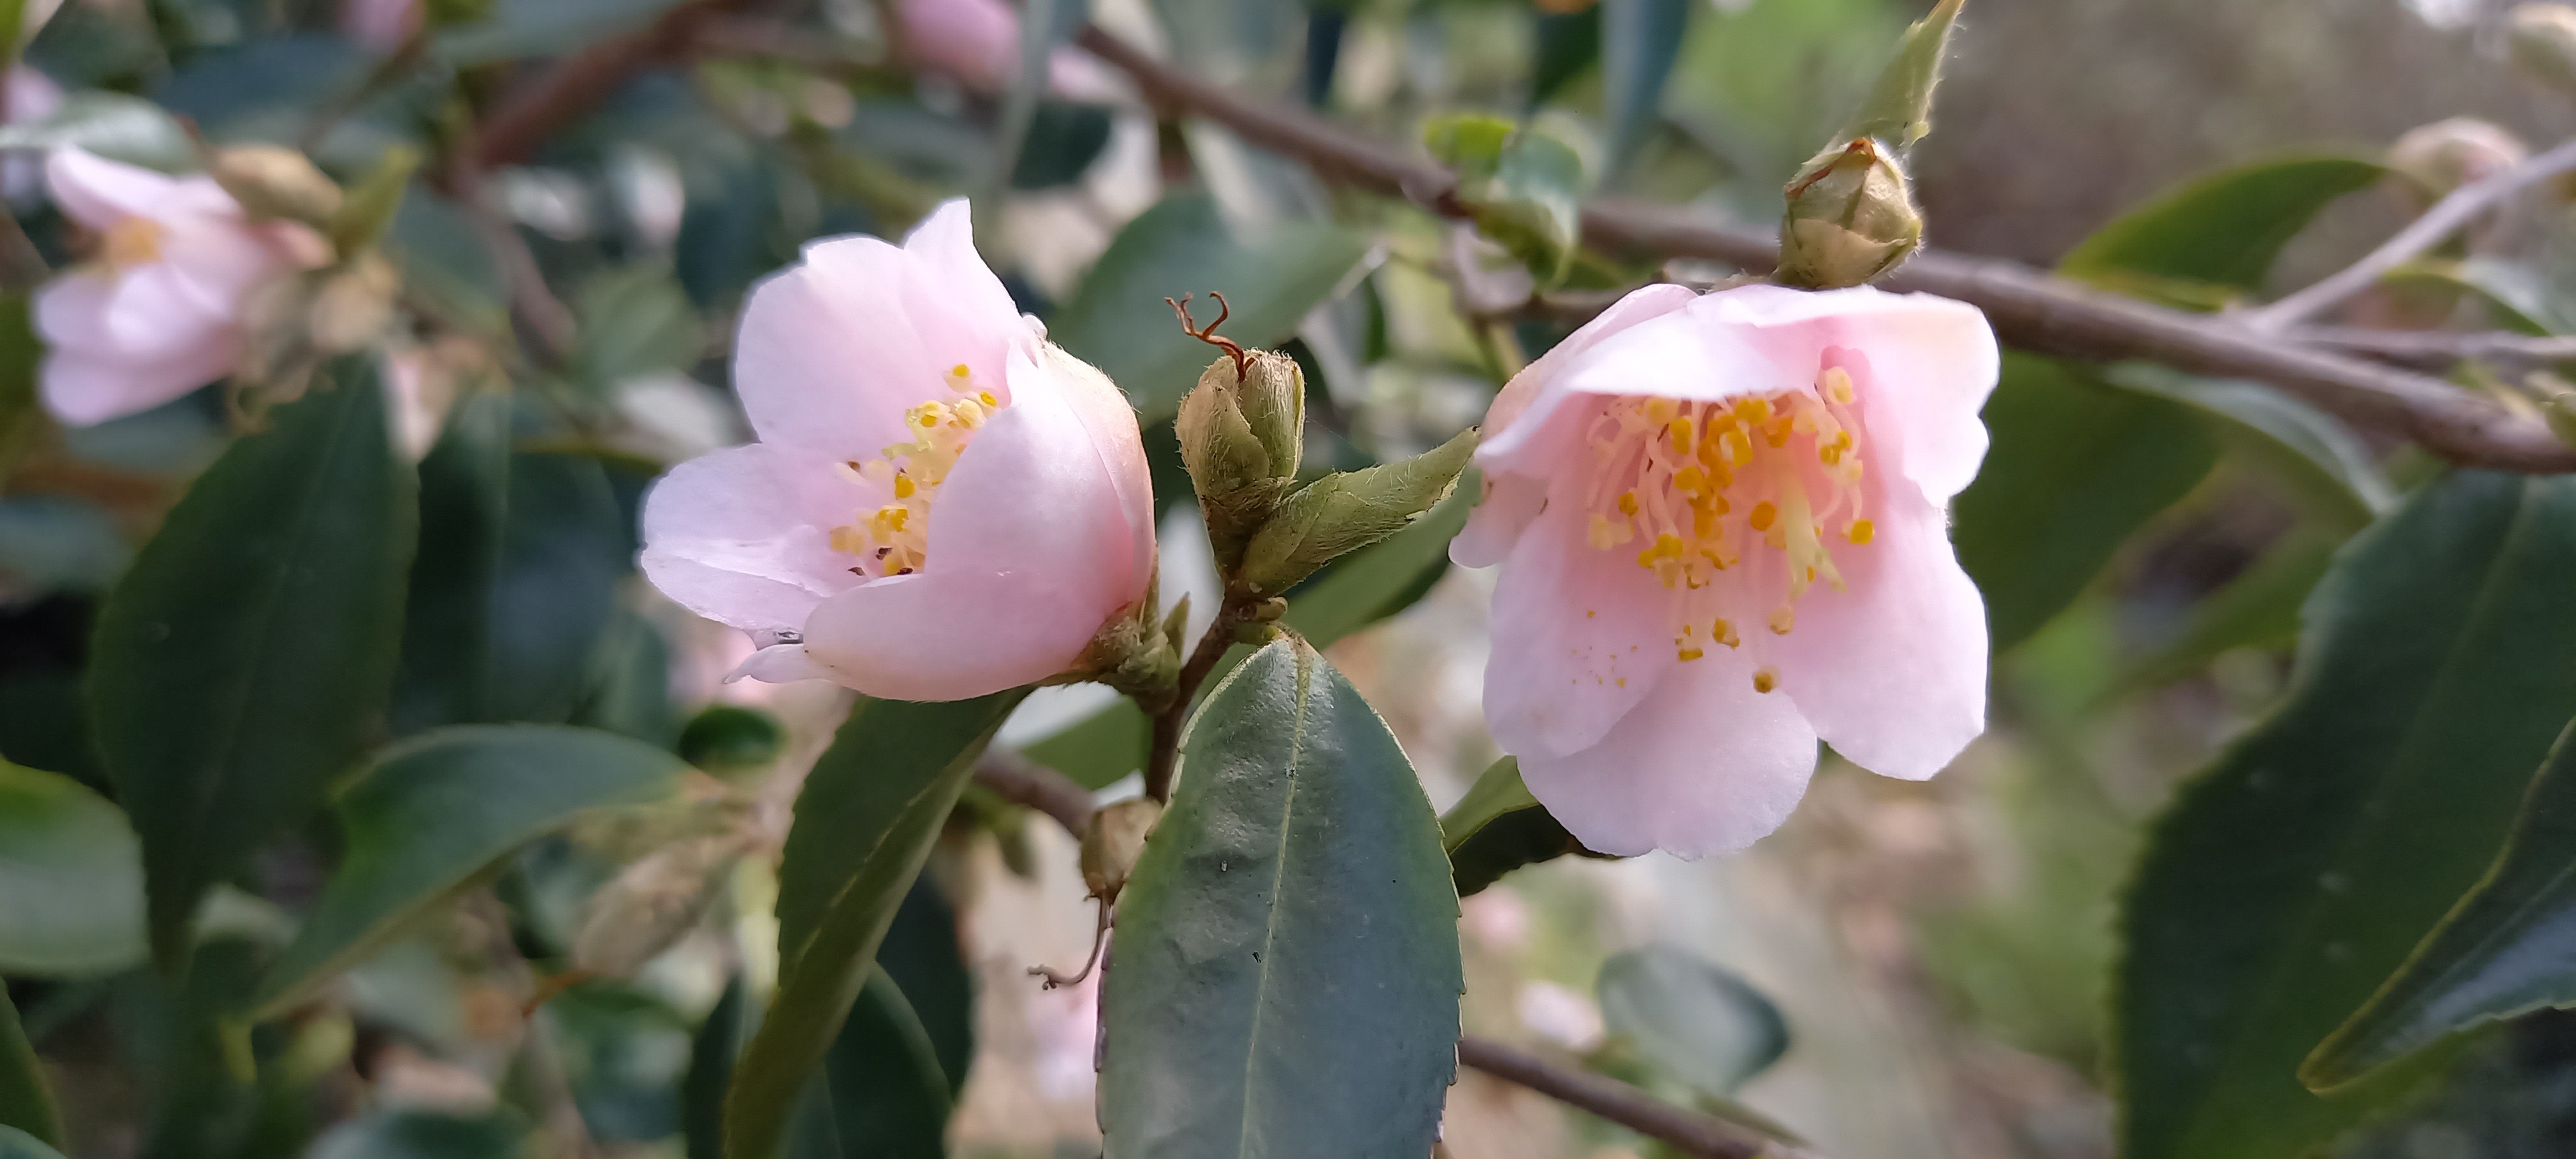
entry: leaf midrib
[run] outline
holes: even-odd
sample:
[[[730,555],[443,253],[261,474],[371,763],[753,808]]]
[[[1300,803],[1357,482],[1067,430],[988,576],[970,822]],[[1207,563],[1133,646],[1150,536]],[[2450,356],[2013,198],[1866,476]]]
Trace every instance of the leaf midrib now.
[[[1291,659],[1295,666],[1296,707],[1286,765],[1289,792],[1281,807],[1278,847],[1262,950],[1256,959],[1260,963],[1253,1003],[1253,1019],[1247,1035],[1243,1067],[1243,1093],[1239,1105],[1236,1157],[1249,1154],[1249,1137],[1253,1122],[1254,1062],[1267,1010],[1266,987],[1275,969],[1275,944],[1280,914],[1284,907],[1282,893],[1288,856],[1290,828],[1300,785],[1300,766],[1305,746],[1313,671],[1301,645]]]

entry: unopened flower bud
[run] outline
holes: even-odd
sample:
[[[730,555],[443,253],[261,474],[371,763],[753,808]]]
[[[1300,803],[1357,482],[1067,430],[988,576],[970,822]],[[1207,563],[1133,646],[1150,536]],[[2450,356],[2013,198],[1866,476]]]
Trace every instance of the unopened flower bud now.
[[[214,150],[208,162],[209,175],[225,190],[233,195],[252,218],[290,220],[318,226],[328,221],[341,208],[343,191],[298,151],[277,146],[255,145]]]
[[[1902,168],[1866,137],[1814,157],[1786,189],[1787,205],[1781,233],[1781,260],[1775,277],[1784,284],[1813,290],[1863,285],[1895,267],[1920,245],[1923,224]]]
[[[2560,3],[2529,3],[2515,7],[2507,16],[2509,55],[2516,66],[2533,79],[2564,92],[2576,92],[2576,6]]]
[[[1110,804],[1097,810],[1080,843],[1079,863],[1089,894],[1106,902],[1114,901],[1131,875],[1144,850],[1145,843],[1163,813],[1163,804],[1147,796]]]
[[[1243,547],[1293,486],[1302,451],[1304,378],[1293,357],[1266,351],[1224,354],[1211,363],[1192,392],[1182,402],[1177,423],[1181,451],[1199,498],[1220,566],[1229,570],[1241,559]]]
[[[2490,122],[2470,117],[2454,117],[2410,130],[2392,143],[2387,160],[2388,168],[2405,180],[2397,183],[2400,195],[2419,211],[2461,186],[2517,165],[2529,156],[2526,146],[2513,134]]]

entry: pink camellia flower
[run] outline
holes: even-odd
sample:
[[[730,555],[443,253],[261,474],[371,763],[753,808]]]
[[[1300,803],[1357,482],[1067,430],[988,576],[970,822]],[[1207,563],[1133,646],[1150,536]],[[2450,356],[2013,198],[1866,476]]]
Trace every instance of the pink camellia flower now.
[[[59,275],[39,291],[34,302],[34,324],[49,348],[41,370],[43,401],[67,425],[88,425],[162,405],[231,372],[242,352],[241,314],[252,292],[275,278],[329,262],[330,247],[319,234],[297,223],[251,221],[233,198],[207,176],[178,178],[103,159],[69,146],[48,155],[45,179],[60,211],[99,236],[94,258]]]
[[[1006,89],[1019,71],[1019,15],[1005,0],[900,0],[898,12],[906,48],[917,60],[980,92],[997,93]],[[1059,96],[1086,99],[1103,98],[1114,90],[1089,56],[1067,46],[1055,49],[1049,59],[1049,89]]]
[[[646,498],[642,570],[664,593],[702,615],[749,632],[762,647],[737,673],[768,681],[826,678],[872,696],[912,700],[956,700],[1035,682],[1068,670],[1108,619],[1144,599],[1155,567],[1150,484],[1134,412],[1107,377],[1045,341],[974,251],[966,202],[944,203],[899,248],[872,237],[841,238],[809,245],[802,264],[764,281],[747,300],[735,348],[734,382],[759,441],[679,465]]]
[[[398,48],[420,28],[424,14],[421,0],[343,0],[338,9],[337,24],[343,35],[372,52],[389,53]]]
[[[1993,334],[1975,308],[1943,299],[1858,288],[1815,293],[1758,285],[1704,295],[1659,284],[1632,293],[1515,377],[1492,404],[1477,457],[1490,491],[1451,550],[1462,566],[1500,565],[1484,698],[1489,727],[1538,798],[1586,846],[1619,855],[1659,848],[1690,857],[1740,849],[1778,827],[1805,791],[1820,737],[1859,766],[1906,780],[1933,776],[1983,730],[1988,645],[1981,599],[1947,542],[1946,505],[1975,475],[1988,440],[1977,414],[1999,373]]]

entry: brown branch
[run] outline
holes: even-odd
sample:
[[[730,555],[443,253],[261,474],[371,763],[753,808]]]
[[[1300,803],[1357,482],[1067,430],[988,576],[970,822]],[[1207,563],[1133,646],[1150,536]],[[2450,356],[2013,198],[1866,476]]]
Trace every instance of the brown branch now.
[[[1094,810],[1092,793],[1053,768],[1041,765],[1015,752],[989,749],[978,761],[972,773],[975,783],[1006,801],[1038,810],[1055,820],[1078,841],[1088,832]]]
[[[496,112],[479,124],[475,152],[476,166],[487,169],[519,163],[531,157],[548,138],[579,121],[632,76],[686,50],[701,20],[742,4],[745,0],[687,0],[638,31],[606,40],[563,60],[510,96]]]
[[[1926,250],[1881,283],[1890,290],[1928,292],[1973,304],[1984,311],[2001,340],[2021,349],[2075,357],[2148,359],[2198,373],[2263,381],[2360,425],[2403,435],[2456,463],[2538,473],[2576,472],[2576,453],[2539,424],[2435,379],[2338,353],[2303,346],[2223,318],[2183,313],[2115,296],[2013,263]],[[1454,175],[1431,162],[1365,139],[1297,109],[1254,101],[1176,71],[1095,26],[1078,33],[1078,44],[1131,77],[1151,100],[1219,122],[1253,144],[1305,160],[1321,174],[1366,189],[1402,196],[1449,216],[1462,216]],[[1584,241],[1604,248],[1663,257],[1696,257],[1766,273],[1777,259],[1777,239],[1769,232],[1706,225],[1673,208],[1606,198],[1585,209],[1582,221]]]
[[[2287,333],[2301,342],[2420,369],[2440,371],[2467,360],[2503,364],[2514,369],[2529,369],[2576,360],[2576,337],[2535,337],[2515,333],[2391,330],[2317,326],[2295,328]]]
[[[2444,242],[2482,214],[2533,185],[2576,168],[2576,140],[2571,140],[2511,167],[2456,188],[2379,247],[2343,270],[2267,305],[2246,312],[2242,320],[2258,330],[2276,330],[2310,319],[2362,292],[2389,272]]]
[[[1147,762],[1143,771],[1144,794],[1154,800],[1168,802],[1176,769],[1180,738],[1196,692],[1220,662],[1233,643],[1237,626],[1242,622],[1246,608],[1230,597],[1221,607],[1181,669],[1169,701],[1154,713]]]
[[[1467,1035],[1457,1045],[1460,1063],[1568,1104],[1665,1143],[1696,1159],[1814,1159],[1813,1152],[1769,1137],[1738,1124],[1666,1103],[1627,1083],[1586,1071],[1559,1066],[1534,1054],[1490,1040]]]

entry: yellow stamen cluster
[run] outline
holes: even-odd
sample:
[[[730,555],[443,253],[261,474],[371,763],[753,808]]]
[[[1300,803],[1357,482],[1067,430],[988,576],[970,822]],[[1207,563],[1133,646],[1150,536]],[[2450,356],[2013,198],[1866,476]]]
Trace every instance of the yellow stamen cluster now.
[[[976,388],[970,368],[961,362],[943,378],[951,399],[926,401],[905,411],[906,428],[914,438],[885,447],[878,459],[845,462],[843,469],[855,478],[882,488],[893,500],[863,514],[855,523],[832,529],[829,543],[834,550],[861,557],[851,572],[872,578],[913,573],[925,563],[929,507],[975,431],[1005,404],[990,391]]]
[[[110,269],[119,272],[160,260],[166,228],[150,218],[131,217],[119,221],[104,231],[101,240],[100,257]]]
[[[1854,546],[1872,542],[1875,526],[1863,516],[1861,436],[1853,379],[1843,368],[1827,367],[1809,387],[1716,402],[1691,402],[1647,395],[1612,399],[1587,432],[1596,467],[1586,504],[1588,542],[1597,550],[1635,550],[1636,565],[1652,573],[1674,597],[1675,653],[1682,662],[1701,659],[1710,643],[1739,648],[1743,641],[1724,612],[1758,617],[1774,634],[1787,635],[1795,624],[1794,603],[1819,579],[1838,589],[1843,583],[1826,542],[1829,526]],[[1755,687],[1766,692],[1777,684],[1777,673],[1765,665]],[[1719,575],[1733,571],[1740,577],[1717,591]]]

